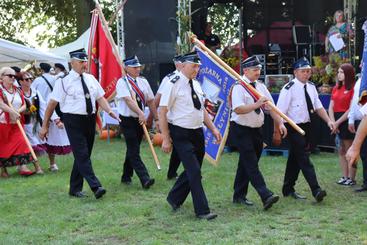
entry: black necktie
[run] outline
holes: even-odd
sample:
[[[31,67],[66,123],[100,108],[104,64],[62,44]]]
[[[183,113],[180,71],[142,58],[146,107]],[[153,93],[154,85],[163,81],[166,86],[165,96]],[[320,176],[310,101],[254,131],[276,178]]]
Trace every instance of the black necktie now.
[[[88,88],[85,82],[82,74],[80,74],[80,76],[81,80],[84,93],[85,97],[86,105],[86,111],[88,115],[91,115],[93,110],[91,98]]]
[[[190,85],[192,98],[194,106],[197,110],[200,110],[201,106],[200,100],[199,99],[193,87],[193,83],[191,79],[190,78],[189,83]]]
[[[256,85],[255,82],[251,82],[250,85],[254,88],[256,89]],[[255,109],[255,112],[258,114],[260,114],[261,110],[260,112],[260,108],[256,108],[258,109]]]
[[[308,111],[309,115],[311,121],[312,118],[311,117],[314,112],[314,110],[312,102],[310,97],[308,93],[306,87],[307,87],[307,83],[306,85],[305,83],[304,88],[305,95],[307,106]]]

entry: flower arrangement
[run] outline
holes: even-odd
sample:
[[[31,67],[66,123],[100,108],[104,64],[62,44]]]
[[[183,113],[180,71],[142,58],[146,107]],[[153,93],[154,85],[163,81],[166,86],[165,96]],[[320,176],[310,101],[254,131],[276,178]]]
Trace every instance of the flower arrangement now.
[[[311,79],[318,87],[322,85],[326,84],[330,86],[334,85],[337,73],[337,71],[341,64],[349,62],[349,60],[347,59],[343,59],[336,53],[334,53],[327,56],[315,56],[313,57],[314,65],[312,68],[312,75]]]
[[[29,112],[33,114],[34,113],[37,111],[37,107],[36,106],[32,104],[29,109]]]

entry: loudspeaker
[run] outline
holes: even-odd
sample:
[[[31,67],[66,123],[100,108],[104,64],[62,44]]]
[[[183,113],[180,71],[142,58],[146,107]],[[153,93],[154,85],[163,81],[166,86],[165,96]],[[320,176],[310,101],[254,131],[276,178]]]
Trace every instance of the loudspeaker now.
[[[298,45],[306,44],[310,44],[312,40],[311,37],[311,29],[309,25],[296,25],[298,26],[293,26],[292,30],[293,34],[293,39],[295,44]]]

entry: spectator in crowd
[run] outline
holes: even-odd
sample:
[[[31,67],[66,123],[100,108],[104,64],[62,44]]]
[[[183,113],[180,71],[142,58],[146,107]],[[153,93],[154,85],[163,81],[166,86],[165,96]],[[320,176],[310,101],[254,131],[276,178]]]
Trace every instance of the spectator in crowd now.
[[[356,133],[356,129],[358,129],[362,119],[363,119],[363,115],[360,111],[361,107],[359,104],[359,93],[361,82],[361,78],[359,78],[355,84],[354,87],[354,92],[348,116],[348,128],[351,133]],[[360,154],[363,166],[363,182],[361,186],[361,187],[355,189],[356,192],[362,192],[367,191],[367,140],[364,140],[361,146]]]
[[[58,106],[55,110],[58,117],[56,118],[52,117],[53,119],[49,126],[48,136],[46,144],[48,156],[49,156],[50,164],[49,170],[53,172],[58,171],[58,167],[55,160],[55,155],[65,155],[71,153],[71,148],[69,140],[65,129],[61,119],[61,112]],[[40,63],[40,67],[42,71],[42,75],[36,78],[33,82],[31,86],[32,90],[39,92],[42,97],[47,103],[49,100],[49,96],[52,91],[55,84],[55,77],[50,74],[51,66],[47,63]]]
[[[349,63],[345,63],[340,66],[338,70],[337,77],[338,82],[332,91],[331,100],[329,106],[329,116],[331,120],[335,123],[335,130],[333,131],[337,136],[340,140],[340,145],[338,150],[340,166],[342,171],[342,176],[337,182],[338,184],[345,185],[354,185],[357,183],[355,181],[356,169],[348,167],[348,163],[345,155],[348,149],[351,145],[354,138],[354,134],[348,130],[348,115],[350,107],[354,92],[353,87],[355,83],[355,74],[353,66]]]
[[[16,82],[14,84],[15,86],[20,87],[20,82],[19,84],[20,76],[21,68],[20,68],[16,66],[12,66],[11,69],[13,69],[15,71],[16,77],[15,76]]]
[[[214,52],[221,47],[221,43],[219,37],[216,35],[212,33],[212,27],[213,27],[211,22],[207,22],[205,26],[204,34],[202,38],[204,41],[206,46]]]
[[[36,155],[40,156],[46,152],[46,147],[44,142],[39,138],[38,134],[39,130],[42,125],[42,120],[47,104],[41,96],[39,92],[31,89],[31,85],[33,80],[33,76],[28,72],[20,72],[20,77],[19,81],[22,89],[27,107],[25,113],[25,121],[24,126],[25,132]],[[34,162],[35,168],[37,174],[43,174],[43,171],[37,160]]]
[[[26,105],[24,101],[24,97],[22,91],[14,85],[15,79],[15,71],[9,67],[4,67],[0,69],[0,150],[0,159],[1,177],[9,177],[6,167],[18,166],[18,172],[25,177],[33,174],[26,165],[27,164],[35,162],[28,148],[25,140],[17,124],[17,120],[21,119],[21,115],[26,109]]]
[[[55,63],[54,68],[55,75],[55,79],[62,78],[66,76],[67,75],[67,71],[64,66],[63,64],[59,63]]]
[[[344,18],[344,12],[341,10],[337,10],[334,14],[334,25],[331,26],[328,31],[325,40],[325,52],[329,54],[336,53],[338,53],[341,58],[344,59],[349,58],[348,50],[349,44],[351,38],[354,37],[354,32],[351,24],[346,22]],[[344,42],[345,46],[341,49],[337,51],[335,49],[330,41],[330,37],[334,36],[332,35],[337,35],[338,38],[342,38]]]

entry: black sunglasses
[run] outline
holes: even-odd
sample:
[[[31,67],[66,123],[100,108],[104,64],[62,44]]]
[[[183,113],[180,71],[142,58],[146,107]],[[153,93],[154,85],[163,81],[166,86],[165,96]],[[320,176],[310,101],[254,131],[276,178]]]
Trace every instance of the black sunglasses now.
[[[32,81],[34,79],[32,78],[25,78],[22,80],[27,81]]]
[[[10,78],[15,78],[16,76],[12,74],[4,74],[4,76],[8,76]]]

